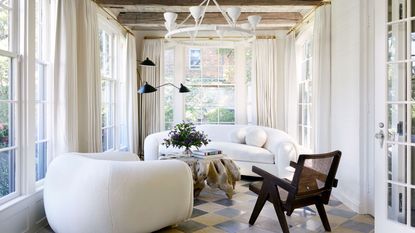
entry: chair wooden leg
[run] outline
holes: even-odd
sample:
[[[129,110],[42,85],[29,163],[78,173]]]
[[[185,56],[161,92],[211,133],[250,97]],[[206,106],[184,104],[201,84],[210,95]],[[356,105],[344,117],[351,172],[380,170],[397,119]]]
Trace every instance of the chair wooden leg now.
[[[275,211],[277,215],[280,225],[282,229],[283,233],[289,233],[289,229],[284,212],[281,202],[278,189],[279,188],[275,187],[271,190],[270,194],[274,208]]]
[[[269,194],[264,188],[263,186],[258,196],[256,203],[250,218],[249,220],[249,224],[253,226],[258,217],[260,213],[268,198]]]
[[[320,217],[323,225],[326,231],[330,232],[331,230],[331,229],[326,213],[324,206],[322,203],[316,203],[316,207],[318,211]]]

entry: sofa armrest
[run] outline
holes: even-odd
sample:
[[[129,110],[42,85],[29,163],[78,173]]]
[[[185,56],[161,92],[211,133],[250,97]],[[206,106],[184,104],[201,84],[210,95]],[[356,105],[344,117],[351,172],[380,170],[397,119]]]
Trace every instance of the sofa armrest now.
[[[275,155],[274,160],[276,167],[277,165],[278,177],[291,177],[293,172],[289,169],[290,165],[290,161],[297,161],[298,155],[298,148],[295,142],[289,138],[273,137],[268,136],[268,140],[265,146],[265,148]]]
[[[145,161],[154,160],[158,160],[159,154],[160,154],[159,149],[160,144],[162,143],[164,138],[167,138],[168,134],[167,130],[162,132],[156,133],[147,136],[144,141],[144,159]]]

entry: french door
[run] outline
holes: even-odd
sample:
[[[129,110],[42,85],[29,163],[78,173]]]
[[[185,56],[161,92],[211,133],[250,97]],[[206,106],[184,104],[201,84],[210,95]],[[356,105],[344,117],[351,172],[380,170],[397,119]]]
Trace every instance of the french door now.
[[[378,141],[375,145],[375,232],[415,232],[415,0],[380,0],[375,3],[375,101],[376,137]]]

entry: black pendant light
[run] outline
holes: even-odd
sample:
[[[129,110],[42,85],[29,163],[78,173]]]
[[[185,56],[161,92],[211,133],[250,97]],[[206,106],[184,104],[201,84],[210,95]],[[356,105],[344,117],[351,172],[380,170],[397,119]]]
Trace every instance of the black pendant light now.
[[[154,62],[147,57],[147,58],[139,64],[142,66],[156,66]]]
[[[179,93],[186,93],[191,91],[187,88],[187,87],[182,84],[180,84]]]
[[[146,82],[144,85],[139,88],[138,93],[143,94],[147,93],[151,93],[157,91],[157,89]]]

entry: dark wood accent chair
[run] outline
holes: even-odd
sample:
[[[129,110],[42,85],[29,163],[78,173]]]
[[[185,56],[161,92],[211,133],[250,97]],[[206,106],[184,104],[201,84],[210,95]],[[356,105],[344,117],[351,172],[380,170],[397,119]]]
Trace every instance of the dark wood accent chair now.
[[[252,171],[264,178],[263,181],[253,182],[249,187],[249,189],[259,195],[250,218],[249,224],[253,225],[260,213],[266,201],[270,201],[273,205],[282,229],[284,233],[289,233],[289,228],[284,214],[284,210],[289,217],[295,209],[311,205],[315,205],[317,209],[326,232],[331,230],[324,206],[328,204],[330,197],[332,188],[337,186],[337,181],[335,178],[341,155],[341,151],[334,151],[329,153],[319,154],[300,155],[297,163],[291,162],[289,165],[295,168],[294,175],[292,181],[279,178],[253,165]]]

